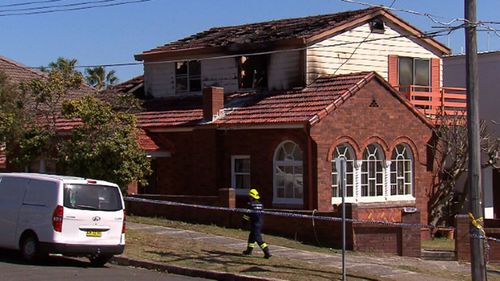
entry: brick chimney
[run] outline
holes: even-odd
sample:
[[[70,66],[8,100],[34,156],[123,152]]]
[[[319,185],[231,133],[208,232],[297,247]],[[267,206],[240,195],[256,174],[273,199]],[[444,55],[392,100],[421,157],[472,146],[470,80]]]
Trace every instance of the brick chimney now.
[[[203,89],[203,116],[204,120],[208,122],[213,121],[214,117],[218,115],[220,110],[224,108],[224,89],[221,87],[208,87]]]

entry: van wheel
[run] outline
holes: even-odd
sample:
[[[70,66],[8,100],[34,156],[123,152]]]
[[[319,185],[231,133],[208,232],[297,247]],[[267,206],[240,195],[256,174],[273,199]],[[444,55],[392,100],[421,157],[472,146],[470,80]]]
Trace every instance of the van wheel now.
[[[101,267],[109,261],[113,256],[114,255],[108,255],[99,254],[91,256],[90,255],[89,259],[92,266],[97,267]]]
[[[39,245],[38,240],[35,235],[30,234],[26,236],[25,236],[21,242],[20,248],[22,257],[25,261],[30,262],[30,263],[36,261],[40,256]]]

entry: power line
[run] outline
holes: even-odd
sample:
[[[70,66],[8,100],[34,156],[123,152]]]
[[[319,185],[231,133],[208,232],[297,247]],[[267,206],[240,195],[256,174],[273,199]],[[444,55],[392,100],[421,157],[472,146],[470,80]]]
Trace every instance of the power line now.
[[[121,0],[96,0],[92,1],[80,2],[75,3],[65,4],[53,5],[43,6],[24,8],[18,8],[12,9],[0,10],[0,13],[11,12],[22,11],[26,11],[41,10],[54,8],[69,7],[73,7],[87,5],[105,3],[119,1]],[[59,1],[61,0],[56,0]]]
[[[364,43],[401,38],[417,38],[421,39],[426,38],[432,38],[447,35],[463,27],[462,25],[459,26],[442,28],[441,30],[423,33],[419,36],[413,35],[397,35],[379,38],[369,39],[365,38],[359,41],[342,42],[333,44],[327,44],[315,46],[309,46],[285,50],[265,51],[260,52],[248,53],[226,55],[208,56],[201,59],[208,60],[216,59],[233,58],[243,56],[250,56],[272,54],[316,49],[328,47],[337,47],[357,44],[356,50]],[[108,67],[124,67],[129,66],[142,65],[142,62],[126,62],[124,63],[98,64],[96,65],[78,65],[74,68],[79,68]],[[156,62],[148,62],[148,64],[160,64],[179,61],[179,59],[174,60],[167,60]],[[325,58],[339,58],[336,56],[320,55]],[[27,67],[33,69],[38,69],[45,68],[47,67]]]
[[[43,1],[34,1],[21,3],[7,4],[0,5],[0,7],[10,7],[23,6],[37,4],[51,3],[56,2],[65,1],[63,0],[45,0]]]
[[[456,18],[452,19],[447,22],[443,22],[438,20],[438,18],[445,19],[450,19],[441,16],[437,16],[429,13],[420,12],[413,10],[397,8],[393,8],[391,4],[391,6],[387,6],[379,4],[373,4],[365,2],[363,2],[355,0],[337,0],[344,2],[352,4],[356,4],[365,6],[370,7],[377,7],[386,9],[386,10],[403,12],[415,15],[426,17],[430,19],[432,21],[437,24],[444,25],[450,25],[458,21],[462,22],[466,22],[468,21],[464,18]]]
[[[141,3],[153,1],[154,0],[129,0],[131,1],[127,1],[116,3],[112,3],[101,5],[93,5],[84,7],[66,8],[59,9],[55,9],[44,11],[28,12],[14,13],[0,14],[0,17],[13,16],[35,15],[40,14],[44,14],[60,12],[83,10],[96,8],[100,8],[118,6],[136,3]],[[100,0],[103,1],[105,0]]]

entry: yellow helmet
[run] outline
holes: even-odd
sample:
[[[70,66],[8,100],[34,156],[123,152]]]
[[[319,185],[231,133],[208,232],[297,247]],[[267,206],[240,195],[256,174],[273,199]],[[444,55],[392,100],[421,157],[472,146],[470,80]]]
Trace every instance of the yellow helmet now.
[[[255,189],[250,189],[248,195],[253,198],[259,200],[257,199],[261,199],[260,198],[258,191]]]

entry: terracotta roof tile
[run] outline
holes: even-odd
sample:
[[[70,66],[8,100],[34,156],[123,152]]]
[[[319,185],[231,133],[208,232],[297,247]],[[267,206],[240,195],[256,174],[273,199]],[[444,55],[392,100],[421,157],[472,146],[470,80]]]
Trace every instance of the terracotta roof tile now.
[[[45,73],[30,68],[7,58],[0,56],[0,71],[4,72],[12,83],[18,84],[30,81],[34,79],[41,79],[45,77]],[[66,99],[72,99],[80,97],[85,95],[89,95],[94,94],[94,89],[86,84],[82,83],[79,89],[74,90],[70,91],[66,97]]]
[[[312,84],[302,90],[266,94],[246,93],[236,93],[227,95],[225,99],[225,115],[212,123],[223,126],[254,125],[302,123],[311,121],[321,111],[325,110],[329,113],[328,108],[335,108],[334,104],[359,88],[360,83],[374,76],[374,72],[363,72],[353,74],[333,76],[327,76],[319,78]],[[203,122],[202,101],[201,97],[188,97],[190,98],[154,100],[147,101],[145,105],[145,111],[137,114],[139,126],[144,129],[153,128],[191,127],[207,124]]]

